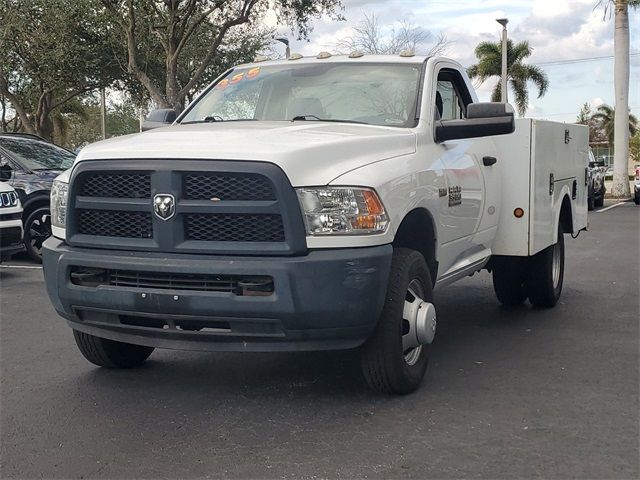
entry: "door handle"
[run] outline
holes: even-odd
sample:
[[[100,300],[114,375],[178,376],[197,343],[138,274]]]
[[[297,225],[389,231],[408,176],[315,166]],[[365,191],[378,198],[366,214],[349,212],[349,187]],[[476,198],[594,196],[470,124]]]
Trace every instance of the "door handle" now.
[[[483,160],[483,165],[485,166],[489,166],[494,165],[497,161],[497,159],[495,157],[491,156],[484,156],[482,160]]]

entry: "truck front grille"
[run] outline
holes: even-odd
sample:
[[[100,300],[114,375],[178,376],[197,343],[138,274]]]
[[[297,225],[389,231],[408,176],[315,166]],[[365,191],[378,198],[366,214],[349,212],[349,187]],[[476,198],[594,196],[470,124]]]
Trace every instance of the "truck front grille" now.
[[[188,174],[184,175],[184,195],[186,199],[201,200],[206,200],[219,199],[214,201],[224,200],[237,201],[271,201],[275,200],[275,194],[270,181],[262,175],[248,174],[239,175],[214,173],[212,174]]]
[[[189,214],[186,219],[186,239],[200,241],[245,242],[284,242],[284,231],[281,215],[244,215],[222,214],[218,215],[212,214]]]
[[[146,212],[110,211],[112,210],[88,210],[82,209],[78,211],[78,233],[85,235],[109,237],[130,238],[151,238],[153,234],[151,214]]]
[[[151,194],[151,177],[149,173],[125,173],[119,174],[106,173],[89,175],[82,178],[80,188],[80,195],[91,197],[134,198],[150,198]]]
[[[275,165],[264,162],[243,162],[208,160],[155,160],[116,160],[82,161],[75,167],[69,194],[69,213],[67,229],[67,240],[70,245],[91,248],[197,254],[288,255],[306,253],[305,230],[296,193],[283,171]],[[160,210],[160,205],[169,209]]]

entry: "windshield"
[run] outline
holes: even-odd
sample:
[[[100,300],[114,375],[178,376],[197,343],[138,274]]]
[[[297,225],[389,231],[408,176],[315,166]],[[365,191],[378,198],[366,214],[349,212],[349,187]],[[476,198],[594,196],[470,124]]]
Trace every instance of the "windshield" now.
[[[342,121],[377,125],[406,127],[414,125],[420,75],[420,65],[326,63],[321,64],[279,65],[236,69],[230,72],[191,106],[179,123],[254,120],[279,121]]]
[[[37,139],[20,137],[0,137],[0,146],[12,154],[16,160],[25,168],[29,170],[65,170],[71,167],[75,159],[75,155],[68,151],[55,145]]]

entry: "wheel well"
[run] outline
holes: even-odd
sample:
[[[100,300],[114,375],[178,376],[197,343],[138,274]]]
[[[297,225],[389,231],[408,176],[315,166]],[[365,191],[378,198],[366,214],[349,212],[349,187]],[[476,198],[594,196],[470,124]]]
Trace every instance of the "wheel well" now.
[[[572,216],[571,205],[569,197],[565,195],[562,202],[560,213],[559,223],[559,227],[563,233],[573,233],[573,220]]]
[[[429,212],[423,208],[417,208],[408,213],[401,223],[396,233],[393,244],[396,247],[410,248],[419,252],[424,256],[430,271],[431,279],[434,284],[437,278],[438,263],[436,259],[436,233],[433,218]]]
[[[50,202],[49,196],[42,195],[38,195],[26,200],[23,204],[23,221],[25,221],[29,214],[39,207],[44,206],[48,206]]]

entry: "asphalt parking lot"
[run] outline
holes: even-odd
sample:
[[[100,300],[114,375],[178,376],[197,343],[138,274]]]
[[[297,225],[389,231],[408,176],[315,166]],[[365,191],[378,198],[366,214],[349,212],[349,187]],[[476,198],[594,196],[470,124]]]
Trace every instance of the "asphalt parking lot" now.
[[[627,203],[590,214],[590,231],[568,240],[564,293],[555,310],[501,309],[494,297],[489,274],[483,273],[436,292],[440,323],[432,360],[424,387],[410,397],[375,396],[365,389],[352,352],[299,354],[217,354],[157,350],[143,368],[129,371],[111,371],[94,368],[77,352],[70,330],[49,305],[39,268],[11,268],[28,263],[18,260],[0,268],[1,296],[0,347],[1,478],[314,478],[318,477],[367,478],[639,478],[639,305],[640,207]]]

